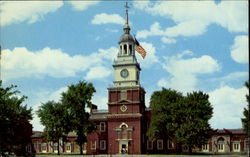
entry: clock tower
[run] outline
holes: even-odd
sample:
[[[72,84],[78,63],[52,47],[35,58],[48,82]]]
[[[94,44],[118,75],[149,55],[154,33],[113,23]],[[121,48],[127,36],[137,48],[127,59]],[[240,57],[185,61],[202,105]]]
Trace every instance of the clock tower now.
[[[141,154],[143,150],[141,146],[145,144],[144,142],[145,130],[142,124],[143,122],[145,110],[145,92],[140,83],[140,73],[141,69],[135,55],[135,41],[133,37],[130,33],[130,28],[128,20],[128,7],[126,3],[125,25],[124,23],[123,29],[124,33],[122,34],[118,43],[119,50],[116,59],[113,64],[114,71],[114,75],[113,86],[108,89],[109,96],[108,101],[108,113],[107,118],[109,139],[108,140],[109,148],[109,152],[115,153],[136,154]]]
[[[133,37],[131,36],[130,31],[130,27],[128,23],[128,12],[126,9],[126,21],[123,28],[124,32],[124,33],[120,38],[119,43],[118,41],[119,47],[119,51],[117,56],[117,60],[115,60],[113,64],[114,72],[114,85],[117,87],[122,87],[135,86],[139,87],[140,85],[139,79],[140,71],[140,66],[135,56],[135,42]]]

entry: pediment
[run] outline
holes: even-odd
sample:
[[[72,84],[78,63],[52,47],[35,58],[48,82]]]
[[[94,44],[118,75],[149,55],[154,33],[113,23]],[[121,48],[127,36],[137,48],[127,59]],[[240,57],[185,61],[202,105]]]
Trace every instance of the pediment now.
[[[132,103],[132,101],[130,100],[119,100],[118,103]]]

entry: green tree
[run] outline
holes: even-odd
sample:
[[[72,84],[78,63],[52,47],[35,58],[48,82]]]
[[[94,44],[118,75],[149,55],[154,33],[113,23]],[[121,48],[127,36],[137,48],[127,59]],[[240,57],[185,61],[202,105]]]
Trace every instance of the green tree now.
[[[174,125],[175,123],[176,129],[174,134],[174,138],[175,136],[177,142],[184,146],[190,147],[189,148],[189,152],[191,153],[192,152],[192,148],[196,147],[200,147],[205,144],[207,143],[207,141],[209,134],[210,129],[211,129],[208,121],[212,118],[213,110],[213,109],[208,99],[210,97],[207,95],[200,91],[201,92],[198,92],[188,93],[186,97],[184,97],[183,101],[176,106],[175,115],[175,120]]]
[[[89,120],[89,113],[85,110],[87,107],[91,107],[91,99],[95,90],[95,89],[91,83],[88,83],[83,81],[79,81],[79,83],[75,85],[72,85],[68,86],[68,91],[63,93],[62,94],[62,104],[66,106],[67,108],[67,113],[68,113],[71,120],[71,129],[77,133],[77,141],[80,147],[80,154],[83,154],[83,144],[87,141],[86,134],[87,133],[93,130],[93,126],[91,122]]]
[[[250,115],[249,111],[250,107],[249,99],[250,101],[249,97],[249,93],[247,96],[246,94],[246,99],[248,104],[247,105],[248,108],[244,108],[243,114],[244,118],[241,119],[242,121],[243,128],[244,130],[248,135],[250,138],[250,132],[249,134],[250,130],[249,129],[250,125],[250,121],[249,117],[250,119],[249,113]],[[249,91],[249,82],[245,82],[245,85]]]
[[[45,126],[44,132],[43,135],[45,137],[46,141],[52,141],[53,143],[57,143],[58,156],[60,153],[60,148],[59,150],[60,144],[60,139],[67,135],[70,130],[70,126],[66,125],[69,124],[67,113],[64,106],[62,104],[52,101],[48,101],[41,106],[37,112],[39,119],[40,117],[41,124]]]
[[[17,96],[20,92],[16,90],[13,89],[17,87],[17,86],[12,85],[9,87],[5,88],[2,86],[2,82],[0,79],[0,135],[0,155],[4,156],[8,156],[8,155],[13,153],[18,156],[26,156],[28,155],[26,151],[26,145],[30,143],[31,142],[32,128],[31,124],[29,122],[32,118],[32,110],[25,105],[23,105],[23,103],[27,97],[25,96]]]
[[[150,105],[152,110],[152,115],[151,124],[147,134],[151,140],[155,139],[160,138],[166,139],[167,138],[178,144],[177,145],[177,148],[182,148],[179,146],[188,146],[190,151],[193,147],[198,146],[198,147],[206,143],[208,136],[208,132],[210,128],[208,121],[212,116],[212,107],[208,100],[209,96],[202,92],[198,92],[188,93],[187,96],[184,96],[180,93],[174,90],[164,88],[160,91],[155,91],[151,97]]]
[[[175,115],[173,110],[175,106],[179,104],[179,103],[183,98],[182,94],[174,90],[168,89],[163,88],[161,91],[156,91],[152,94],[150,102],[150,106],[152,114],[151,120],[150,127],[147,133],[148,136],[150,140],[154,140],[158,138],[170,138],[174,135],[175,128],[171,127],[173,123],[172,123],[174,119],[173,119]],[[165,129],[168,128],[167,130]]]

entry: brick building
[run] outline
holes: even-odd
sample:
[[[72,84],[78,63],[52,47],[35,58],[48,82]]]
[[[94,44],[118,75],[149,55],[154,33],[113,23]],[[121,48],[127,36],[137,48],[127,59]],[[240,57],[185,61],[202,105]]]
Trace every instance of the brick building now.
[[[113,64],[114,72],[114,76],[113,87],[108,88],[108,112],[96,112],[92,110],[92,113],[90,119],[95,122],[99,131],[88,135],[87,153],[110,153],[114,154],[121,153],[131,153],[140,154],[144,152],[146,143],[145,136],[147,129],[145,122],[147,122],[146,118],[145,103],[145,92],[144,88],[140,84],[140,73],[141,69],[135,55],[135,42],[134,38],[130,34],[130,27],[128,23],[128,13],[126,9],[126,21],[124,27],[123,26],[124,34],[120,37],[119,44],[119,51],[116,59]],[[96,107],[92,108],[95,109]]]
[[[128,12],[126,9],[126,20],[123,28],[124,32],[119,41],[119,51],[117,55],[117,59],[113,62],[114,75],[113,86],[108,88],[108,110],[98,110],[97,105],[92,105],[90,120],[94,122],[97,130],[87,135],[87,142],[84,147],[85,153],[90,154],[135,154],[158,153],[174,153],[181,149],[182,152],[188,152],[188,147],[178,148],[170,139],[160,139],[153,141],[149,141],[146,135],[150,123],[151,113],[145,106],[145,91],[140,82],[140,65],[137,61],[135,54],[135,40],[130,33],[130,27],[128,23]],[[242,129],[235,129],[233,130],[226,129],[222,130],[213,130],[207,144],[200,148],[194,149],[193,151],[208,153],[246,152],[246,136]],[[57,143],[45,142],[42,137],[40,132],[34,132],[32,139],[33,147],[36,153],[57,153]],[[76,142],[76,134],[70,133],[67,137],[67,141],[60,141],[60,152],[65,153],[70,153],[74,154],[79,153],[79,147]]]
[[[145,108],[145,91],[140,82],[140,72],[141,70],[140,65],[137,61],[135,54],[136,41],[130,34],[130,27],[128,23],[128,12],[126,9],[126,20],[123,28],[124,33],[120,38],[119,43],[118,41],[119,50],[117,57],[113,64],[114,74],[113,86],[108,88],[108,111],[98,111],[97,106],[93,104],[90,118],[96,125],[96,131],[87,135],[87,154],[133,154],[156,153],[173,153],[181,149],[182,152],[187,152],[189,148],[178,148],[173,142],[168,139],[159,139],[155,141],[148,141],[146,134],[150,122],[151,112]],[[240,152],[246,151],[246,136],[241,129],[235,130],[215,130],[211,132],[211,138],[208,139],[208,144],[200,148],[194,149],[194,151],[213,153]]]

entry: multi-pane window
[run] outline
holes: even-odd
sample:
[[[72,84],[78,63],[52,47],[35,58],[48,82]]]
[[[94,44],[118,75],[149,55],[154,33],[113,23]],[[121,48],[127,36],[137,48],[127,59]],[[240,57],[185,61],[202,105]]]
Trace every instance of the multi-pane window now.
[[[218,149],[219,151],[223,151],[224,149],[224,143],[218,143]]]
[[[167,143],[168,149],[173,149],[173,142],[170,140],[166,141],[169,143]]]
[[[157,140],[157,149],[159,150],[163,150],[163,140]]]
[[[152,150],[153,148],[153,141],[147,141],[147,148],[148,150]]]
[[[233,142],[233,151],[235,152],[239,152],[240,150],[240,142]]]
[[[27,145],[26,148],[26,150],[27,152],[31,152],[31,145]]]
[[[100,140],[100,150],[106,150],[106,140]]]
[[[96,141],[91,141],[91,148],[92,150],[96,150]]]
[[[209,144],[205,144],[203,145],[202,146],[202,151],[204,152],[208,152],[209,150]]]
[[[42,151],[47,151],[47,144],[46,143],[42,143]]]
[[[66,147],[66,151],[71,151],[71,144],[69,143],[67,143]]]
[[[106,123],[104,122],[100,122],[100,130],[101,132],[105,132],[106,130]]]

